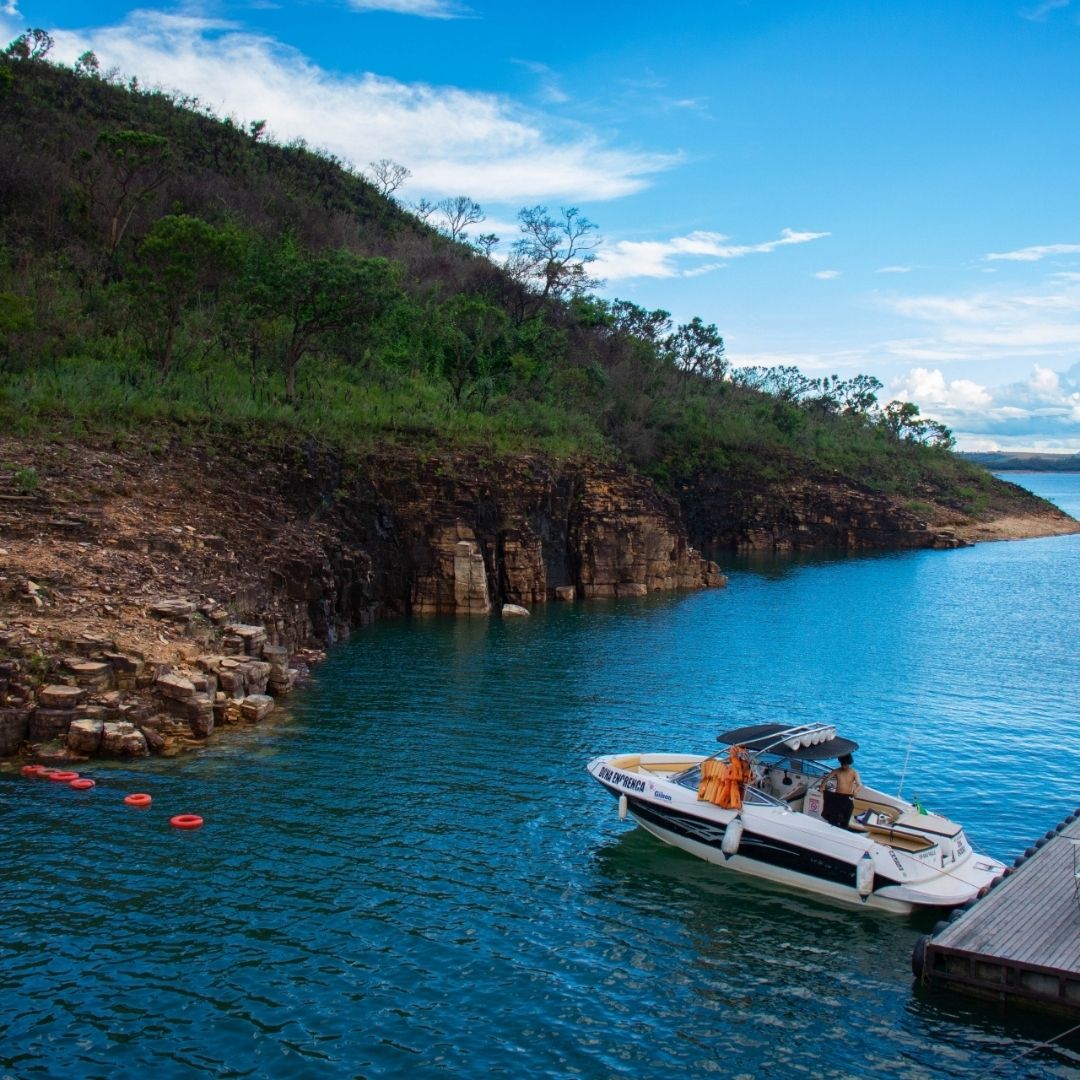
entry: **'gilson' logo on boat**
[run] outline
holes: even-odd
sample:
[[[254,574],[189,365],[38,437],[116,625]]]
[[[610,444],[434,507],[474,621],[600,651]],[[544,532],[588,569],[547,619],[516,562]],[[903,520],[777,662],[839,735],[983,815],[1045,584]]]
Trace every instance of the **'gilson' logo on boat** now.
[[[610,783],[621,786],[627,790],[641,793],[645,791],[645,781],[619,772],[614,772],[601,765],[599,771],[601,779]]]
[[[658,789],[654,789],[653,794],[655,798],[663,801],[672,802],[672,799],[670,795],[663,791]]]

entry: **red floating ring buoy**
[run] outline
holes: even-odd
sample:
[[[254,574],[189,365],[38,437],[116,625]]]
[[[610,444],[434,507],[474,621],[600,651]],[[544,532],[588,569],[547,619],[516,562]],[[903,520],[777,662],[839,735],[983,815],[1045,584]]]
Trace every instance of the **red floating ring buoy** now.
[[[29,764],[21,767],[21,774],[29,778],[39,778],[44,774],[46,767],[39,764]]]
[[[93,788],[96,786],[96,782],[92,779],[86,778],[78,778],[69,782],[69,786],[73,789],[78,790],[88,790]]]
[[[142,793],[136,793],[125,796],[124,803],[130,806],[137,807],[146,807],[150,805],[152,801],[152,797],[148,794]]]
[[[191,814],[181,814],[173,816],[170,820],[170,825],[177,828],[184,829],[195,829],[200,828],[203,824],[203,818],[197,815]]]
[[[56,782],[68,782],[79,779],[79,773],[72,771],[54,771],[47,774],[49,780]]]

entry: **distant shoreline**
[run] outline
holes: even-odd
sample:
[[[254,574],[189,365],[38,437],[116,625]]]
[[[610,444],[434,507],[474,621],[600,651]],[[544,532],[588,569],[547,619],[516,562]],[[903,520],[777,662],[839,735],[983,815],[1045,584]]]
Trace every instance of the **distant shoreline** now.
[[[993,472],[1064,472],[1071,473],[1080,472],[1080,454],[1062,454],[1027,452],[958,452],[957,456],[968,462],[982,466]]]

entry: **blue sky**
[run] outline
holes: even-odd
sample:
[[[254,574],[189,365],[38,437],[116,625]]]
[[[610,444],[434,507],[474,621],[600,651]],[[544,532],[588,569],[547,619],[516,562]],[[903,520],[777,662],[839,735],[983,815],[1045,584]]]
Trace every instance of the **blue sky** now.
[[[7,41],[28,26],[47,28],[56,38],[55,58],[68,63],[88,47],[126,76],[195,94],[219,113],[264,120],[281,142],[300,136],[361,167],[384,156],[406,165],[414,175],[398,193],[405,202],[469,193],[488,214],[480,229],[514,239],[516,210],[525,205],[575,206],[600,226],[599,272],[605,293],[718,324],[734,363],[795,363],[809,374],[874,374],[886,384],[885,397],[910,398],[954,428],[962,448],[1080,450],[1080,0],[899,0],[886,4],[856,0],[537,4],[444,0],[260,0],[139,7],[115,1],[0,0],[0,30]]]

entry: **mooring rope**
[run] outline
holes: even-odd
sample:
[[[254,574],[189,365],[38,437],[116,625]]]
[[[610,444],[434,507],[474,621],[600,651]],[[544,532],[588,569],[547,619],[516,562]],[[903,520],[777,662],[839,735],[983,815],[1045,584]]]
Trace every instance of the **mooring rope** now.
[[[1003,1066],[1012,1065],[1029,1054],[1041,1049],[1044,1049],[1080,1030],[1080,1023],[1073,1027],[1045,1041],[1030,1047],[1011,1058],[1003,1059],[983,1076],[989,1076],[998,1072]]]

